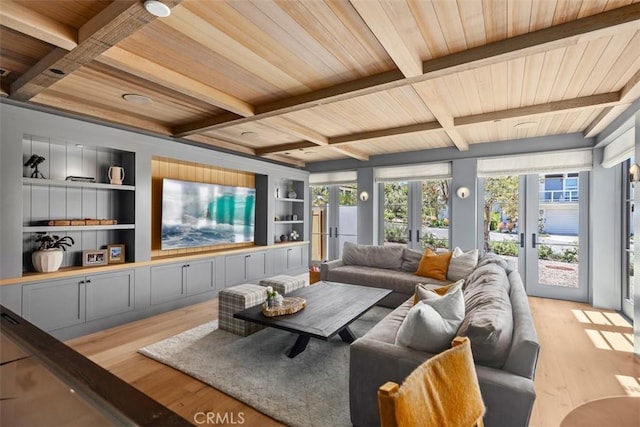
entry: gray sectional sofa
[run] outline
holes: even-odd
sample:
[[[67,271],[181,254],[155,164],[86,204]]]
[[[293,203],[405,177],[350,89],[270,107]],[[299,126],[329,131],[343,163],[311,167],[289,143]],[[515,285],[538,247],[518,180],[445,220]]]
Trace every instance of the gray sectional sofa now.
[[[535,397],[533,382],[539,350],[538,340],[523,284],[518,271],[511,271],[504,259],[489,253],[481,258],[475,268],[465,281],[463,293],[465,302],[465,317],[457,333],[470,339],[481,391],[487,410],[484,420],[486,427],[515,427],[528,425]],[[407,271],[412,253],[403,248],[394,248],[392,253],[399,254],[399,259],[390,257],[386,251],[370,246],[357,245],[358,262],[368,264],[364,266],[355,264],[353,258],[325,264],[323,280],[391,288],[395,297],[387,303],[402,300],[393,311],[350,347],[350,402],[351,420],[354,426],[379,426],[377,388],[388,381],[400,382],[418,366],[433,355],[396,344],[396,333],[413,304],[412,297],[416,283],[430,282]],[[446,282],[431,281],[435,284],[445,284]],[[347,255],[351,256],[355,252],[347,250]]]

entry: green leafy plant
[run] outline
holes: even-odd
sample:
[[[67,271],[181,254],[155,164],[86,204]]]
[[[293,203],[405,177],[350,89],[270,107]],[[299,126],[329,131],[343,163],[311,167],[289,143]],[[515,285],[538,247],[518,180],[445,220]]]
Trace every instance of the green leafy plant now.
[[[541,244],[542,245],[538,245],[538,258],[541,259],[545,260],[549,260],[554,258],[554,253],[551,247],[550,246]]]
[[[498,255],[513,256],[518,256],[518,246],[517,242],[513,241],[496,241],[489,243],[491,252],[492,252]]]
[[[562,261],[564,261],[570,263],[577,263],[578,261],[578,246],[573,248],[566,249],[568,248],[562,249],[562,253],[560,257]]]
[[[448,248],[448,239],[439,238],[435,233],[426,232],[421,240],[422,242],[423,249],[428,247],[439,248]]]
[[[37,233],[35,241],[39,246],[37,250],[60,249],[66,252],[66,248],[71,246],[75,243],[72,237],[68,236],[60,237],[56,235],[49,235],[45,233]]]

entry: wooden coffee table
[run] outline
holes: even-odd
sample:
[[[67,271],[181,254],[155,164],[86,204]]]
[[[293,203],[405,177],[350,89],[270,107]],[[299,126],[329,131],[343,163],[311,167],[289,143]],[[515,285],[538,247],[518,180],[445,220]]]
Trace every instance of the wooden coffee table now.
[[[234,314],[236,318],[295,333],[299,336],[287,355],[292,358],[304,351],[310,339],[315,338],[327,340],[338,333],[344,342],[351,343],[356,338],[348,326],[361,316],[378,302],[391,292],[390,290],[330,282],[320,282],[314,285],[302,288],[286,295],[304,298],[308,305],[302,310],[293,314],[274,317],[263,316],[260,305]]]

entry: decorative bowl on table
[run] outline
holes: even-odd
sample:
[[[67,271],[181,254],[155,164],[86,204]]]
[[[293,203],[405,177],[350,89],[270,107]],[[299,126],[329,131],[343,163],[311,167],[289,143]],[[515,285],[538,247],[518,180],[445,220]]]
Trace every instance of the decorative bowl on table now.
[[[306,307],[306,300],[302,298],[298,297],[285,297],[280,305],[269,308],[266,303],[262,305],[262,313],[267,317],[272,317],[296,313]]]

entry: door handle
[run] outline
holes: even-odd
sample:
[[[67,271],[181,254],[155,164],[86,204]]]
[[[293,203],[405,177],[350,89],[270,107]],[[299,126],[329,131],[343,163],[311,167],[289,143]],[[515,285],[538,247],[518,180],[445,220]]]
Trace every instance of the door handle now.
[[[410,228],[408,231],[408,241],[411,242],[412,242],[412,231]]]
[[[536,248],[537,247],[536,234],[534,233],[532,233],[532,248]]]
[[[417,230],[416,235],[416,241],[419,242],[421,241],[420,230]]]
[[[333,237],[332,236],[332,227],[329,227],[329,238]]]
[[[338,235],[338,227],[335,227],[335,236],[337,239]]]
[[[525,247],[525,235],[524,233],[520,233],[520,247],[523,248]]]

